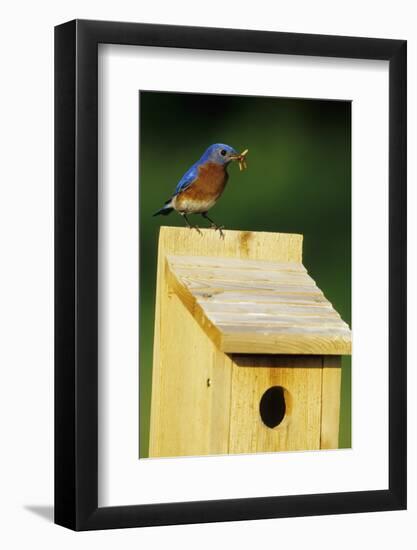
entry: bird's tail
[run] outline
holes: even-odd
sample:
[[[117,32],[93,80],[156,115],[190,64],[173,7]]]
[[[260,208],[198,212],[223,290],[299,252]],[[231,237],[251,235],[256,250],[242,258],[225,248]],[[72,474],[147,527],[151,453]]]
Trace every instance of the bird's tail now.
[[[172,204],[172,199],[169,199],[164,205],[164,206],[153,214],[153,216],[162,215],[167,215],[171,213],[173,209]]]

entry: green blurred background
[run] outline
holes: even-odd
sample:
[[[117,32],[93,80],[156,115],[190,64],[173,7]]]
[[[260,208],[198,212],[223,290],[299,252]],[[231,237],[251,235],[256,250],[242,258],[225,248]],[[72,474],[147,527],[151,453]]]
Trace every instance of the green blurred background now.
[[[228,229],[297,233],[304,234],[303,262],[312,277],[346,322],[351,326],[351,102],[339,101],[153,92],[140,92],[140,394],[140,457],[148,457],[149,428],[152,375],[153,333],[158,232],[161,225],[184,225],[182,218],[174,212],[169,217],[151,216],[169,198],[182,175],[202,154],[211,143],[221,142],[231,145],[238,151],[249,148],[248,169],[242,173],[234,163],[229,168],[229,183],[223,195],[209,215]],[[344,356],[342,366],[342,386],[339,446],[345,448],[351,447],[351,359]],[[204,227],[205,223],[201,216],[190,216],[190,220]]]

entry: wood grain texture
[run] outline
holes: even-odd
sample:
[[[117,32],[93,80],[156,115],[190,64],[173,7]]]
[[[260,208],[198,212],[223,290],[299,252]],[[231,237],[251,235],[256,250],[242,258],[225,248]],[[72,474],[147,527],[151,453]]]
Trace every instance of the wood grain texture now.
[[[162,228],[159,238],[150,442],[150,457],[159,457],[337,448],[340,388],[340,357],[322,358],[326,353],[340,354],[341,342],[350,345],[350,331],[330,304],[310,280],[301,261],[301,236],[255,233],[227,232],[224,242],[214,231],[204,230],[202,236],[185,228]],[[259,410],[260,401],[265,391],[272,386],[282,386],[285,390],[287,412],[281,424],[272,430],[263,423]],[[276,288],[284,284],[293,289],[285,294]],[[210,291],[199,291],[201,281]],[[306,293],[297,291],[300,286],[311,289]],[[190,282],[199,284],[190,290]],[[274,290],[267,288],[271,282]]]
[[[221,259],[226,258],[230,265],[234,263],[239,264],[239,260],[252,260],[248,263],[254,266],[258,263],[271,262],[302,264],[302,235],[274,233],[224,230],[225,238],[221,239],[218,232],[211,229],[201,229],[201,235],[195,231],[187,228],[169,227],[160,227],[159,244],[165,252],[165,256],[179,256],[195,258],[199,261],[209,261],[212,266],[210,257]]]
[[[306,273],[306,270],[302,264],[294,261],[288,261],[282,262],[270,260],[256,260],[248,258],[231,258],[220,255],[218,259],[212,256],[208,257],[195,255],[193,256],[182,255],[176,259],[177,267],[184,267],[188,268],[191,264],[198,269],[204,267],[218,267],[232,269],[256,271],[260,269],[267,269],[279,271],[293,271],[302,273]],[[231,233],[241,233],[235,232],[224,231],[228,235]],[[298,249],[299,245],[297,240],[296,245]],[[291,242],[294,247],[293,238]]]
[[[172,254],[167,256],[167,276],[172,287],[206,333],[221,351],[232,353],[315,354],[351,354],[351,333],[348,326],[334,309],[300,262],[275,261],[244,259],[231,259],[216,256],[196,257]],[[288,245],[294,244],[289,240]],[[284,253],[289,256],[287,249]]]
[[[159,372],[159,378],[154,378],[152,402],[152,421],[149,457],[157,457],[206,455],[213,453],[228,453],[227,447],[229,424],[228,395],[230,391],[231,362],[227,356],[217,352],[211,340],[207,337],[175,294],[171,293],[160,313],[169,321],[161,326],[161,337],[159,357],[162,368],[153,373]]]
[[[154,343],[152,395],[149,456],[177,456],[227,453],[230,427],[230,400],[232,363],[229,357],[219,351],[218,343],[219,332],[204,315],[197,304],[186,303],[189,296],[182,292],[183,285],[175,286],[177,280],[170,278],[166,260],[168,255],[195,256],[200,258],[216,256],[230,258],[232,263],[241,258],[249,258],[258,262],[270,260],[297,264],[301,263],[302,239],[301,235],[289,235],[226,231],[224,240],[220,239],[218,233],[211,230],[202,230],[202,235],[186,228],[162,227],[159,236]],[[203,332],[200,325],[206,325]],[[207,332],[211,334],[211,338],[206,337]]]
[[[231,422],[229,446],[229,453],[244,453],[276,451],[315,450],[320,449],[321,398],[322,372],[322,357],[285,357],[266,355],[246,355],[235,357],[232,379],[231,414]],[[260,402],[264,393],[273,386],[281,386],[286,390],[285,397],[287,411],[283,421],[275,428],[271,429],[263,423],[259,410]]]
[[[321,431],[321,441],[320,448],[325,449],[338,449],[339,429],[340,407],[341,371],[341,357],[336,357],[328,356],[323,358],[322,387],[322,408]]]

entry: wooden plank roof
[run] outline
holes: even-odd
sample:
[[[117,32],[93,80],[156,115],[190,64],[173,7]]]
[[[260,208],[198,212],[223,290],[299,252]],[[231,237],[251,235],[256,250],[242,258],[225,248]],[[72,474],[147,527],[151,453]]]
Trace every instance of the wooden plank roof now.
[[[342,355],[351,353],[351,331],[318,287],[301,263],[200,256],[166,255],[167,275],[170,286],[203,329],[221,351],[228,353],[256,353]]]

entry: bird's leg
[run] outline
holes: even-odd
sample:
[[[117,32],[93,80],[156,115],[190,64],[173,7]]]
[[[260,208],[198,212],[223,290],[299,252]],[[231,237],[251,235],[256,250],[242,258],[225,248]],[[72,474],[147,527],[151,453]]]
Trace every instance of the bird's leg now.
[[[223,228],[224,230],[224,226],[220,226],[215,223],[207,214],[207,212],[201,213],[203,214],[201,215],[211,223],[211,227],[219,231],[220,237],[224,239],[224,234],[222,230]]]
[[[185,220],[188,227],[188,228],[192,229],[192,228],[196,229],[197,232],[201,235],[202,235],[202,233],[197,225],[191,225],[185,213],[181,213],[181,214]]]

